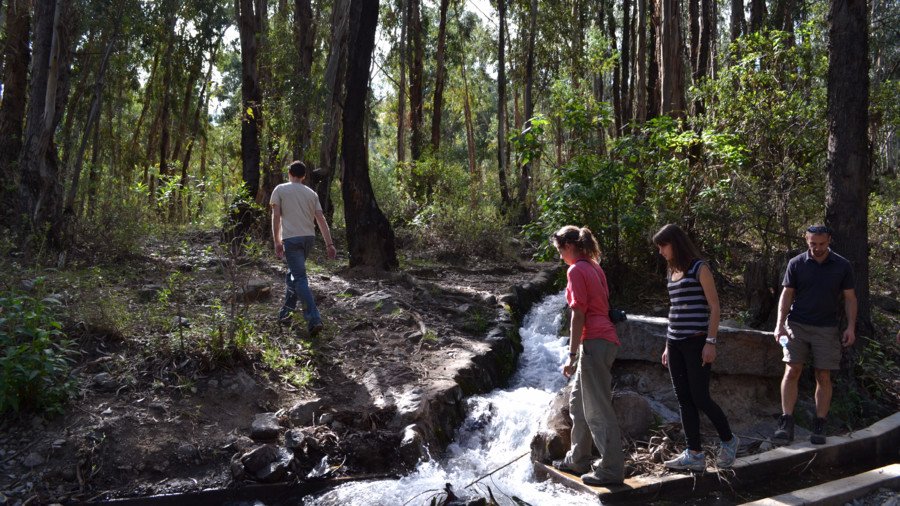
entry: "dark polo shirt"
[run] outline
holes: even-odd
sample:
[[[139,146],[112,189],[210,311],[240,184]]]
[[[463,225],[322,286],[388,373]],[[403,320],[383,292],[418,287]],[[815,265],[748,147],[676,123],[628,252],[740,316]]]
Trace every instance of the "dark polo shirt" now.
[[[819,265],[807,251],[791,259],[788,263],[782,284],[783,286],[795,289],[795,296],[789,314],[789,321],[815,326],[834,327],[839,324],[840,304],[840,296],[843,290],[854,288],[853,270],[850,261],[830,250],[826,260]]]

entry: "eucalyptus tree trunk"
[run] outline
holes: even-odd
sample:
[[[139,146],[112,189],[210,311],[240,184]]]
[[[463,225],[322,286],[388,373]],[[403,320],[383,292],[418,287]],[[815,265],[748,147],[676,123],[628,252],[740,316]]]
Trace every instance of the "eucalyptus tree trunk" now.
[[[157,186],[161,189],[170,173],[169,155],[171,100],[171,91],[173,68],[176,63],[173,59],[175,40],[175,24],[177,19],[174,1],[166,2],[167,13],[166,30],[168,40],[162,63],[164,67],[162,84],[162,102],[159,122],[160,134],[160,140],[158,148],[159,160],[159,168],[157,180]],[[156,202],[156,193],[151,186],[151,202]]]
[[[388,221],[378,206],[374,196],[369,175],[368,152],[365,135],[366,111],[371,60],[374,48],[379,6],[379,0],[351,0],[349,12],[349,51],[347,64],[346,85],[347,92],[344,107],[342,154],[344,165],[342,188],[350,267],[364,266],[382,270],[394,269],[398,266],[395,248],[394,234]]]
[[[685,107],[682,49],[683,45],[681,36],[680,19],[680,0],[657,0],[659,7],[659,22],[656,42],[659,68],[660,110],[661,114],[677,117],[684,117]]]
[[[605,89],[604,82],[604,76],[601,70],[593,74],[592,85],[592,91],[595,101],[600,102],[605,101],[604,93]],[[605,17],[605,7],[603,2],[598,2],[597,7],[595,25],[597,30],[603,34]],[[598,154],[603,155],[606,151],[606,134],[605,127],[601,127],[596,130],[597,138]]]
[[[537,26],[538,0],[530,0],[529,26],[526,55],[524,105],[524,119],[525,123],[523,131],[530,128],[534,112],[533,90],[534,80],[534,54]],[[530,159],[521,165],[518,197],[520,209],[519,218],[520,223],[524,224],[530,221],[530,214],[528,202],[528,197],[534,161]]]
[[[648,106],[647,101],[648,90],[647,75],[647,10],[647,0],[637,0],[637,16],[638,20],[637,29],[637,49],[635,59],[635,105],[633,118],[636,123],[641,124],[645,122],[647,118],[647,110]]]
[[[78,217],[74,205],[79,186],[85,152],[88,144],[88,140],[95,129],[99,132],[99,121],[102,108],[102,100],[104,91],[107,66],[118,38],[120,24],[116,24],[112,34],[109,39],[98,69],[94,86],[94,93],[88,117],[85,123],[81,140],[72,171],[72,179],[69,185],[63,209],[63,236],[69,235],[72,226]],[[94,149],[99,149],[95,144]]]
[[[440,0],[439,13],[440,19],[439,23],[438,40],[436,59],[436,69],[435,86],[433,98],[433,105],[431,131],[431,144],[433,152],[437,153],[440,147],[441,133],[441,124],[443,101],[443,93],[445,85],[446,75],[446,67],[445,63],[447,12],[449,5],[449,0]]]
[[[32,67],[25,136],[19,164],[21,175],[19,186],[19,215],[22,221],[20,231],[26,251],[35,246],[30,240],[45,241],[52,249],[60,248],[61,231],[59,223],[52,223],[62,202],[62,188],[57,154],[53,136],[66,104],[70,65],[71,24],[75,22],[69,0],[39,0],[34,2],[34,34],[32,42]]]
[[[731,0],[730,5],[731,5],[730,26],[730,39],[732,42],[736,40],[747,31],[744,10],[744,4],[743,0]]]
[[[763,28],[767,15],[767,9],[765,0],[751,0],[750,25],[749,32],[757,32]]]
[[[612,72],[612,85],[610,89],[612,96],[614,115],[614,137],[618,137],[622,129],[623,123],[621,96],[621,62],[617,61],[613,67]],[[616,32],[617,32],[614,7],[614,0],[607,0],[608,13],[606,17],[607,31],[607,36],[609,39],[611,53],[617,52]]]
[[[310,150],[312,134],[309,105],[312,101],[312,78],[311,73],[315,47],[316,28],[313,22],[313,12],[310,0],[294,0],[294,32],[298,53],[297,72],[301,85],[300,91],[302,95],[299,100],[295,100],[296,141],[293,151],[293,158],[305,161],[308,167],[312,167],[313,158]]]
[[[410,58],[410,88],[409,92],[410,98],[411,120],[411,157],[414,162],[418,161],[423,157],[424,141],[424,108],[424,46],[421,15],[421,0],[409,0],[409,39],[411,43]]]
[[[262,123],[262,91],[259,80],[258,56],[259,14],[256,10],[259,6],[254,0],[236,0],[236,6],[241,45],[241,93],[242,97],[241,120],[241,145],[242,177],[249,199],[255,199],[260,185],[260,130]]]
[[[333,207],[330,196],[330,187],[338,168],[337,153],[344,99],[344,78],[347,58],[349,30],[349,10],[350,0],[335,0],[331,18],[331,37],[330,50],[325,72],[325,81],[327,92],[325,103],[324,124],[319,154],[319,167],[313,174],[311,185],[318,195],[325,214],[330,220],[333,216]]]
[[[498,90],[497,121],[497,146],[498,174],[502,205],[504,209],[509,209],[511,201],[507,178],[508,167],[507,160],[507,148],[506,87],[506,60],[505,56],[506,36],[506,0],[498,0],[498,14],[499,20],[498,39],[498,77],[497,86]]]
[[[31,2],[27,0],[9,0],[6,6],[6,39],[3,48],[3,70],[2,74],[3,94],[0,104],[0,181],[0,217],[13,213],[15,208],[15,186],[18,179],[19,167],[16,165],[21,154],[28,82],[28,70],[31,54],[29,42],[31,27]]]
[[[865,342],[859,335],[872,336],[869,283],[868,199],[871,184],[871,153],[868,136],[869,72],[868,12],[865,0],[832,0],[829,15],[829,66],[827,80],[827,117],[829,132],[826,167],[827,177],[825,207],[825,221],[833,230],[833,248],[853,264],[858,307],[856,351],[861,350]]]
[[[406,101],[408,48],[407,31],[409,20],[409,9],[403,4],[403,0],[401,0],[399,5],[402,12],[401,20],[400,53],[400,80],[398,92],[397,138],[397,159],[398,165],[402,165],[406,159]]]

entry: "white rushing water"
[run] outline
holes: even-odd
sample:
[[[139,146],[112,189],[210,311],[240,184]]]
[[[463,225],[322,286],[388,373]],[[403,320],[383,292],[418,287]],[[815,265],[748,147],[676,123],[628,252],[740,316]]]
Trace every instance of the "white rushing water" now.
[[[563,293],[546,298],[529,312],[520,331],[524,351],[520,357],[518,370],[511,379],[510,388],[468,398],[468,414],[455,439],[440,460],[420,463],[412,473],[398,480],[383,480],[347,484],[305,501],[304,505],[426,505],[443,491],[448,482],[457,496],[486,495],[488,487],[499,504],[515,504],[512,496],[532,505],[566,504],[571,505],[598,505],[596,497],[575,492],[548,481],[535,481],[528,447],[555,393],[567,383],[560,371],[568,353],[567,336],[558,336],[565,302]],[[487,477],[482,477],[511,462],[513,463]]]

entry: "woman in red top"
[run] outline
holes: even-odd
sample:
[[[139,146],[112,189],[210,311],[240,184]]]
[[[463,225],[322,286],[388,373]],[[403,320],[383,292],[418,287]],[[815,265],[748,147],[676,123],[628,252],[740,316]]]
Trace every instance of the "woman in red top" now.
[[[598,263],[600,252],[597,242],[589,229],[565,226],[551,236],[551,241],[568,267],[566,297],[571,313],[569,360],[562,370],[566,377],[574,376],[569,403],[573,424],[571,436],[572,444],[564,459],[553,463],[558,469],[579,474],[585,484],[599,486],[622,484],[624,477],[624,459],[618,422],[612,406],[611,368],[618,350],[619,343],[614,325],[609,318],[608,286],[604,272]],[[591,441],[601,453],[600,465],[591,471]]]

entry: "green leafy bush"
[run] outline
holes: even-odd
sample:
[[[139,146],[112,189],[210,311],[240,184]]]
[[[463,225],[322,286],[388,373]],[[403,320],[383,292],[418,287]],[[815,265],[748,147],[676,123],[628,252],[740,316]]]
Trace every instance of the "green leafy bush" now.
[[[0,414],[30,410],[60,413],[76,385],[70,375],[73,350],[71,341],[66,339],[54,314],[53,307],[57,302],[51,298],[41,299],[17,293],[6,292],[0,295],[0,376]]]

